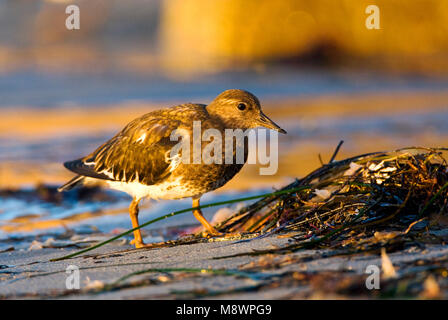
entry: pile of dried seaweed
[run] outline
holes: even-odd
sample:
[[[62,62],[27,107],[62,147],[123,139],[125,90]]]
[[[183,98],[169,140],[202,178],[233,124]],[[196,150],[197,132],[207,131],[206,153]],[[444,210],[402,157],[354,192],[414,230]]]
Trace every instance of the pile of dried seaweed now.
[[[263,235],[275,233],[282,233],[294,240],[292,245],[280,250],[316,247],[349,248],[356,251],[371,249],[374,244],[384,245],[404,241],[413,241],[424,234],[427,239],[442,241],[447,240],[427,231],[441,229],[448,219],[448,169],[444,154],[448,149],[409,148],[388,152],[367,154],[340,161],[332,161],[313,172],[301,180],[297,180],[283,189],[299,188],[295,192],[265,198],[243,209],[220,225],[218,230],[225,232],[257,233]]]

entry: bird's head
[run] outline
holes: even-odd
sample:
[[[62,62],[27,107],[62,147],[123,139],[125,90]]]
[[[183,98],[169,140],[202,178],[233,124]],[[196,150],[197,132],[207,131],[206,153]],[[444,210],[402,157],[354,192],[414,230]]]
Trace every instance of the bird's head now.
[[[206,108],[209,114],[220,119],[224,124],[226,128],[238,129],[242,129],[244,130],[259,127],[259,126],[278,131],[278,132],[286,134],[285,130],[281,128],[270,119],[262,112],[260,103],[257,97],[249,92],[238,89],[230,89],[232,90],[227,90],[218,95]]]

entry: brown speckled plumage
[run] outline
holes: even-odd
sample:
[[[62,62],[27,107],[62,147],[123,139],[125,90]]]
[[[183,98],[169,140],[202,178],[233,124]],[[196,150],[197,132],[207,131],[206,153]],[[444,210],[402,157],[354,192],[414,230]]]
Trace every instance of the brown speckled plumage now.
[[[79,175],[60,188],[60,190],[69,190],[73,187],[89,181],[103,181],[113,188],[130,193],[134,198],[131,213],[131,220],[138,211],[138,201],[144,197],[174,199],[186,197],[197,199],[204,193],[217,189],[233,178],[241,169],[245,163],[236,164],[236,155],[235,138],[233,152],[234,160],[232,164],[215,164],[193,163],[192,155],[189,164],[180,162],[173,168],[167,156],[178,141],[170,141],[170,135],[174,129],[183,129],[191,133],[193,129],[193,121],[200,121],[202,131],[213,128],[221,132],[223,137],[225,129],[240,129],[245,130],[259,126],[264,126],[284,133],[284,130],[280,128],[262,113],[258,99],[249,92],[234,89],[223,92],[208,105],[189,103],[148,113],[132,121],[120,132],[93,152],[82,158],[64,163],[66,168]],[[248,150],[247,137],[244,137],[244,162],[246,162]],[[137,246],[142,245],[140,234],[135,234]],[[223,141],[221,156],[224,160],[225,148]],[[213,228],[196,216],[208,229]],[[131,188],[136,185],[140,186],[138,192]],[[202,150],[208,143],[202,142]],[[193,151],[193,140],[189,148]],[[147,185],[148,189],[139,190]]]

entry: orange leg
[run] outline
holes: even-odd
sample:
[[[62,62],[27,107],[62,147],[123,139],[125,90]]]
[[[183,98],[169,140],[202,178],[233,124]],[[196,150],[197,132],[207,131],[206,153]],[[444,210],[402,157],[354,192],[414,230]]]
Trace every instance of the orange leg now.
[[[214,228],[204,217],[200,209],[196,209],[192,211],[196,219],[200,222],[210,235],[215,236],[219,236],[223,234],[221,233]],[[192,207],[199,207],[200,205],[200,197],[193,197],[192,200]]]
[[[138,204],[139,204],[140,199],[138,199],[134,198],[129,207],[129,211],[132,224],[133,229],[134,228],[139,226],[138,218],[139,210]],[[140,229],[138,229],[133,232],[134,234],[134,240],[130,244],[134,244],[136,248],[140,248],[148,246],[147,245],[143,243],[143,242]]]

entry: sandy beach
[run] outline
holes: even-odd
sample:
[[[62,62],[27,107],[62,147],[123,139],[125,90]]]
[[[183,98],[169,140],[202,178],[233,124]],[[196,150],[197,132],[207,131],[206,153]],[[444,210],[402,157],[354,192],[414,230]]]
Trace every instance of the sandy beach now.
[[[1,269],[0,298],[7,299],[189,299],[195,298],[208,299],[307,299],[386,298],[400,293],[387,290],[401,283],[402,289],[411,287],[415,297],[425,298],[432,293],[429,272],[438,265],[447,263],[448,247],[439,245],[412,246],[391,254],[389,258],[397,272],[396,277],[381,281],[381,290],[366,289],[368,275],[367,266],[376,266],[380,269],[383,262],[379,253],[353,256],[341,256],[333,250],[306,250],[286,255],[250,256],[257,250],[287,245],[288,239],[272,236],[247,242],[233,241],[220,241],[155,249],[132,249],[129,245],[111,244],[83,256],[53,263],[48,260],[76,251],[71,248],[49,248],[0,252]],[[66,289],[67,278],[74,273],[66,271],[69,266],[79,268],[79,289]],[[448,292],[446,285],[437,295],[446,297]]]

